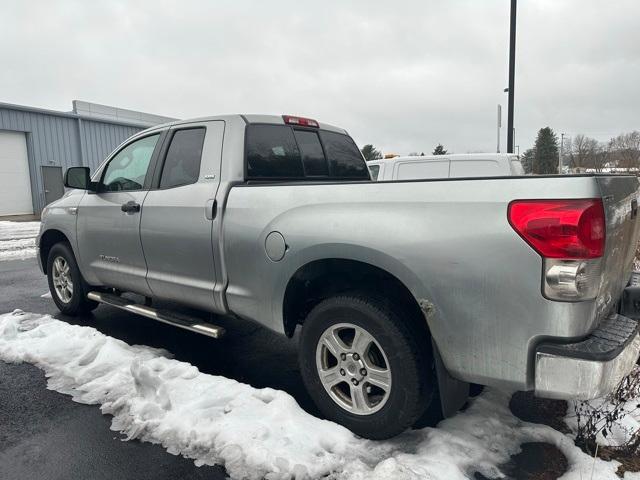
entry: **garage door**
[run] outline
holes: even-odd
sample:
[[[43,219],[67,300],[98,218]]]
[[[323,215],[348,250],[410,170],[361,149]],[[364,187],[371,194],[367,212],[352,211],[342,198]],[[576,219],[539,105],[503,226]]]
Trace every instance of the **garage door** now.
[[[30,179],[25,134],[16,132],[0,131],[0,215],[33,214]]]

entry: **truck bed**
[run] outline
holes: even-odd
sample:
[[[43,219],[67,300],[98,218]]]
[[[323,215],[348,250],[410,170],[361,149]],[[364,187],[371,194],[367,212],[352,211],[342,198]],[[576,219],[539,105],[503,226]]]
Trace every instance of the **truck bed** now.
[[[639,228],[635,217],[631,218],[630,203],[638,194],[638,179],[630,176],[575,175],[439,179],[380,182],[339,182],[259,183],[235,185],[230,189],[224,215],[221,255],[227,284],[226,297],[229,310],[242,317],[257,319],[276,331],[284,332],[282,306],[288,280],[305,264],[328,257],[366,263],[385,269],[403,283],[423,306],[427,321],[449,371],[458,378],[479,383],[505,385],[522,389],[534,387],[531,361],[537,344],[548,338],[578,339],[589,334],[613,306],[629,277]],[[513,199],[557,199],[603,198],[608,222],[602,293],[597,300],[572,303],[547,300],[541,293],[542,258],[520,238],[507,221],[507,207]],[[281,233],[287,248],[283,259],[275,263],[264,254],[265,241],[271,232]]]

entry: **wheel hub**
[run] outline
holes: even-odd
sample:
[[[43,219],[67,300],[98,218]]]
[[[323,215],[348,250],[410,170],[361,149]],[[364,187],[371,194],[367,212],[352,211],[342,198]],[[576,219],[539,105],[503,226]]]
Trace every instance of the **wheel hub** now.
[[[360,358],[356,360],[353,353],[348,353],[345,360],[339,359],[339,368],[346,374],[342,376],[344,376],[346,380],[350,381],[353,379],[357,380],[358,382],[362,381],[366,373],[366,367],[364,363]]]

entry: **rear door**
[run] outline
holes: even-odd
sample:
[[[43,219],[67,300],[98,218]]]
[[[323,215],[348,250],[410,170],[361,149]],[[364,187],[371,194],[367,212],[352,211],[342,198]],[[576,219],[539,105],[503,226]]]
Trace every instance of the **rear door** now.
[[[161,133],[153,133],[141,138],[137,138],[124,146],[112,157],[102,170],[96,194],[89,192],[83,196],[78,208],[77,233],[81,264],[90,271],[84,275],[94,281],[109,286],[146,295],[151,295],[146,279],[146,264],[140,239],[140,228],[141,208],[149,187],[153,171],[152,165],[160,146]]]
[[[214,243],[212,234],[219,221],[218,208],[214,201],[219,184],[223,138],[225,121],[209,121],[176,126],[170,130],[159,158],[151,189],[143,204],[140,234],[148,269],[147,282],[154,296],[208,310],[216,310],[213,293],[216,282],[215,265],[218,248]]]

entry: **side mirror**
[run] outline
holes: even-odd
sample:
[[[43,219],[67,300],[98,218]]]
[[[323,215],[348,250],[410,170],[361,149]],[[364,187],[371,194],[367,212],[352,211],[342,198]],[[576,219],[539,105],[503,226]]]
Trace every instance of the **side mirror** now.
[[[88,190],[92,190],[92,184],[90,178],[90,169],[87,167],[71,167],[66,170],[64,185],[68,188]]]

